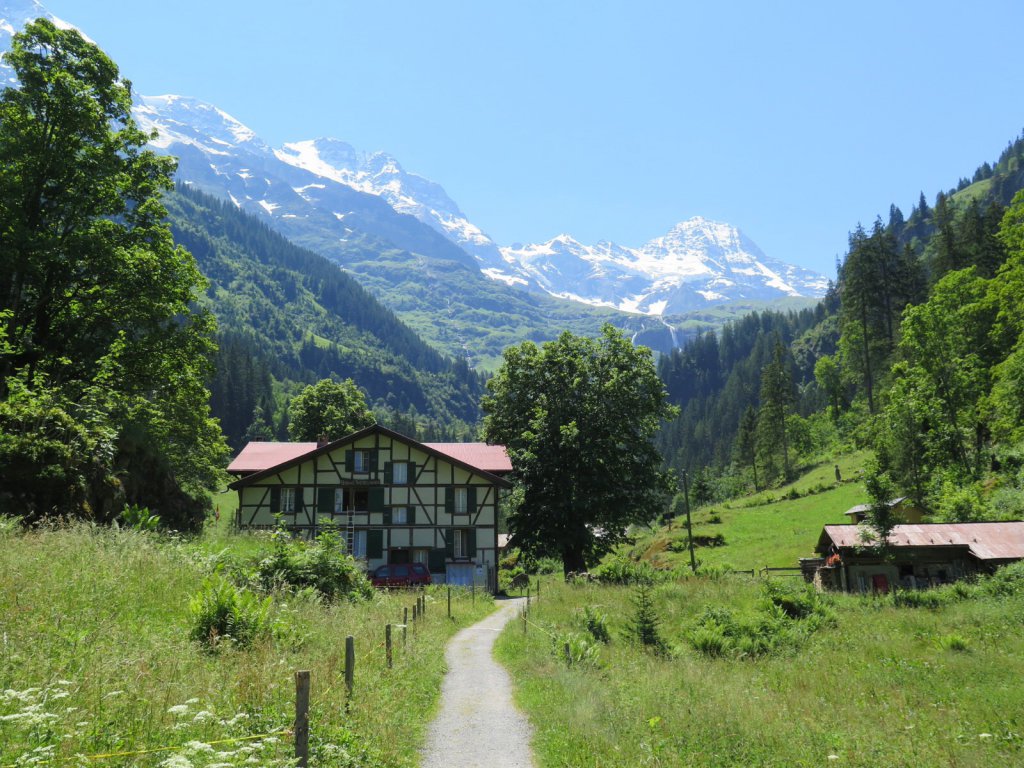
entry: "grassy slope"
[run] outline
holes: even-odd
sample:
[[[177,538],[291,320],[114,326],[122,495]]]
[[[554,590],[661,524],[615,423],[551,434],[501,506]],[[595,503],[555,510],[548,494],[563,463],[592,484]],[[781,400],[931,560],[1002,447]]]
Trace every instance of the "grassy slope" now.
[[[764,601],[762,580],[738,574],[707,578],[688,578],[656,587],[655,606],[670,654],[663,659],[641,650],[627,638],[627,628],[635,612],[633,587],[545,583],[526,633],[518,623],[501,635],[497,652],[516,679],[517,699],[537,729],[535,744],[540,766],[863,766],[959,766],[966,768],[1020,764],[1024,756],[1024,688],[1017,683],[1024,672],[1024,595],[959,602],[933,610],[901,608],[869,597],[834,595],[835,625],[818,630],[803,644],[764,658],[708,658],[694,650],[687,639],[707,607],[727,609],[737,616],[757,616]],[[697,511],[695,533],[723,533],[727,546],[697,550],[704,563],[729,563],[738,568],[795,565],[797,557],[809,555],[825,522],[844,522],[842,512],[865,499],[860,482],[836,484],[832,462],[814,468],[789,487]],[[565,667],[562,646],[568,637],[589,638],[583,616],[586,608],[605,614],[613,642],[599,648],[599,665]],[[633,553],[671,567],[689,565],[682,519],[637,541]],[[843,478],[855,478],[866,456],[855,454],[838,459]],[[802,498],[768,503],[793,491]],[[670,542],[683,542],[679,552],[666,549]],[[781,584],[797,584],[792,577],[782,576]],[[706,522],[716,512],[721,524]]]
[[[662,634],[675,649],[672,658],[660,658],[640,650],[623,636],[626,624],[633,611],[630,588],[546,584],[525,635],[517,622],[500,637],[497,652],[516,678],[517,698],[536,728],[535,746],[541,766],[862,766],[956,766],[972,768],[1021,764],[1024,754],[1024,688],[1018,684],[1024,671],[1024,597],[961,603],[934,611],[895,608],[868,598],[837,596],[838,625],[818,631],[808,643],[789,654],[757,659],[706,659],[691,648],[684,636],[708,604],[743,611],[758,603],[761,587],[749,577],[734,576],[718,580],[696,579],[660,586],[655,593]],[[560,637],[565,631],[585,634],[580,617],[584,605],[594,607],[608,616],[613,642],[600,648],[601,668],[578,665],[568,669],[560,657]],[[950,650],[943,642],[952,635],[964,640],[966,651]]]
[[[824,524],[849,522],[843,513],[853,506],[868,501],[862,484],[856,481],[867,454],[857,453],[836,458],[844,482],[835,484],[834,463],[830,462],[816,466],[792,484],[735,501],[701,508],[692,513],[694,537],[724,535],[725,546],[697,548],[697,559],[705,565],[729,565],[736,569],[772,567],[797,567],[799,558],[811,556]],[[634,554],[667,567],[689,565],[684,516],[674,520],[670,527],[641,536],[632,550]],[[715,515],[721,519],[720,523],[709,522]]]
[[[180,745],[289,729],[294,715],[294,671],[308,668],[312,673],[311,743],[318,749],[318,766],[350,765],[341,753],[367,751],[360,765],[413,766],[425,726],[436,705],[443,668],[443,644],[454,631],[490,612],[489,600],[455,600],[456,622],[445,619],[443,595],[431,596],[426,621],[410,632],[408,649],[401,651],[401,629],[395,629],[395,669],[384,670],[384,624],[401,624],[402,609],[413,605],[413,595],[379,595],[372,603],[323,605],[314,600],[275,596],[273,614],[280,628],[276,637],[248,650],[208,654],[188,640],[187,603],[204,579],[203,550],[251,551],[260,545],[248,537],[218,533],[199,547],[143,534],[78,527],[29,533],[0,533],[0,766],[34,763],[27,756],[37,748],[36,759]],[[239,766],[249,757],[241,748],[258,746],[257,764],[278,765],[291,754],[291,739],[284,733],[279,743],[237,742],[217,746],[222,756],[196,747],[133,757],[115,764],[154,766],[178,754],[197,767],[218,763]],[[349,714],[345,714],[344,637],[356,637],[357,668],[355,692]],[[229,519],[228,500],[221,497],[222,523]]]

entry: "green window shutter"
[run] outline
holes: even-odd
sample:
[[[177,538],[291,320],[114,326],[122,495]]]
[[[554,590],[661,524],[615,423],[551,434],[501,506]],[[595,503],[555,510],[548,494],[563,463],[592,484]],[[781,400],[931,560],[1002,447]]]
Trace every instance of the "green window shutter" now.
[[[379,451],[376,449],[372,449],[374,450],[369,451],[369,472],[376,472],[378,469],[378,463]]]
[[[407,483],[410,485],[415,484],[416,480],[416,466],[415,462],[408,462],[407,471]]]
[[[382,486],[373,486],[368,489],[368,512],[382,512],[385,508],[385,488]]]
[[[448,529],[446,533],[445,548],[445,554],[447,559],[454,559],[454,529]]]
[[[383,524],[386,526],[392,526],[392,510],[389,508],[383,510]]]
[[[475,528],[466,529],[467,551],[468,558],[476,558],[476,536],[477,532]]]
[[[448,486],[445,489],[445,512],[450,515],[454,513],[455,497],[455,491],[454,487]]]
[[[475,514],[477,510],[477,502],[476,487],[472,485],[468,487],[467,496],[467,511],[471,514]]]
[[[272,487],[270,490],[270,511],[274,514],[280,513],[281,509],[281,491],[280,487]]]
[[[333,513],[334,509],[334,488],[319,488],[317,491],[317,511],[319,515],[328,515]]]
[[[415,516],[416,508],[411,506],[406,508],[407,524],[411,525],[415,525]]]
[[[352,473],[354,470],[354,450],[345,450],[345,469],[346,473]]]
[[[446,569],[446,551],[443,547],[429,550],[428,557],[428,568],[433,573],[443,573]]]
[[[372,559],[381,558],[383,555],[383,530],[379,529],[372,529],[367,532],[367,558]]]
[[[392,462],[386,462],[384,466],[384,479],[383,481],[385,485],[393,485],[393,466],[394,466]]]

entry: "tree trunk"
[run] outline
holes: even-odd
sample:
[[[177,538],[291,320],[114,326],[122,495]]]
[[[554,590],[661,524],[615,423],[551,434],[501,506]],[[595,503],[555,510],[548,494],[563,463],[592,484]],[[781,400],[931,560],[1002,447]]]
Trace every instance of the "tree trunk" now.
[[[587,570],[587,566],[582,547],[567,546],[562,550],[563,569],[563,573],[566,578],[572,573],[582,573]]]

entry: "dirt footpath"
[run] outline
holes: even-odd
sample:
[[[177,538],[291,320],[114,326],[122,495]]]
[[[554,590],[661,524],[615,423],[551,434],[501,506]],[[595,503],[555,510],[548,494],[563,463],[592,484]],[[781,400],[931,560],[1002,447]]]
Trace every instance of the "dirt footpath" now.
[[[461,631],[452,638],[446,650],[447,673],[442,686],[440,712],[430,727],[422,756],[421,768],[531,768],[535,765],[530,748],[532,729],[526,718],[512,702],[511,682],[507,673],[492,657],[492,648],[497,635],[508,621],[518,615],[523,599],[507,599],[498,601],[499,609],[488,618]]]

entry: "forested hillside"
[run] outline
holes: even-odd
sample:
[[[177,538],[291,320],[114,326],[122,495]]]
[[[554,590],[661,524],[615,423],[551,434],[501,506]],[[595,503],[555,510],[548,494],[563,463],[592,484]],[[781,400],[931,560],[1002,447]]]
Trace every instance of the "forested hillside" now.
[[[1021,281],[1024,201],[1013,196],[1024,187],[1024,136],[1011,143],[994,164],[987,163],[929,205],[923,193],[908,217],[891,205],[888,219],[854,227],[836,283],[816,309],[802,312],[760,312],[729,323],[720,333],[703,335],[661,359],[659,372],[681,415],[662,430],[658,443],[669,466],[695,474],[703,494],[726,495],[752,487],[768,487],[791,476],[801,460],[844,445],[872,448],[878,459],[878,488],[910,495],[947,520],[1024,514],[1019,507],[1020,489],[1022,336],[1024,285]]]
[[[263,425],[284,439],[286,397],[300,385],[331,377],[352,378],[365,392],[380,421],[408,432],[440,437],[466,433],[476,421],[484,380],[462,361],[453,361],[430,347],[355,281],[327,259],[296,246],[235,206],[179,185],[166,201],[175,241],[188,248],[211,283],[205,297],[219,324],[219,345],[211,387],[213,409],[232,445],[238,447],[249,427]]]

